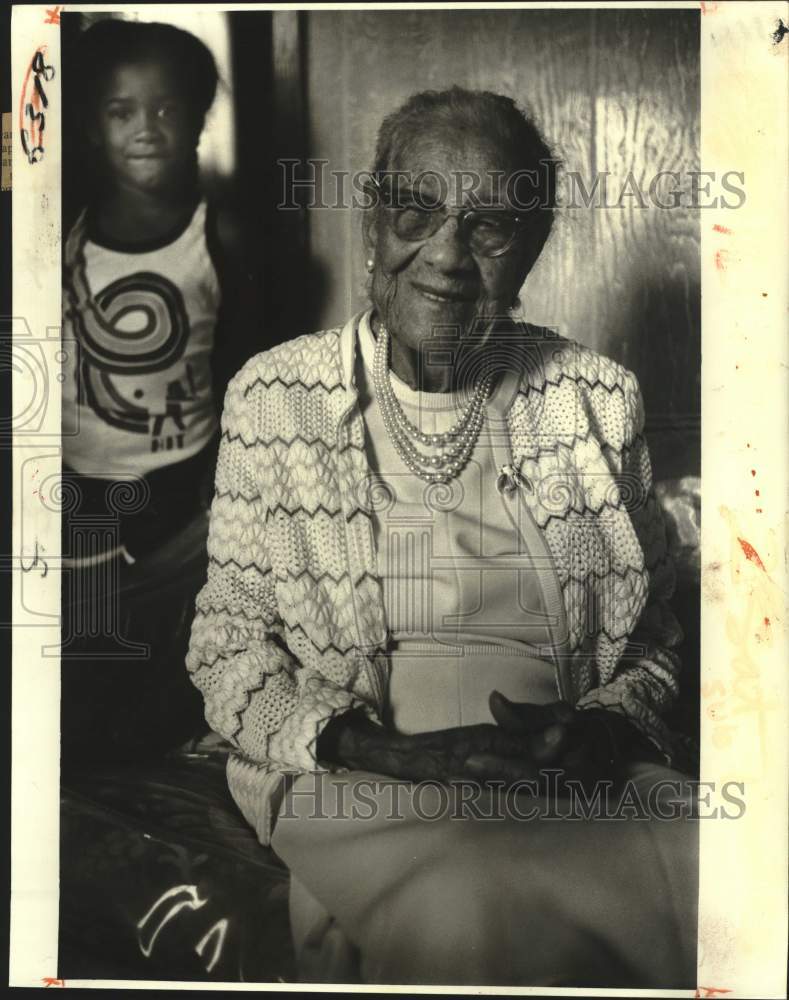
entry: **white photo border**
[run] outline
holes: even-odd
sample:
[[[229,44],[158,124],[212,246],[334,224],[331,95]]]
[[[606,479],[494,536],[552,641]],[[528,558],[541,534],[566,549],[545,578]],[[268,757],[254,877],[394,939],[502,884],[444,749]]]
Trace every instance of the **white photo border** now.
[[[726,781],[744,782],[747,810],[739,820],[701,823],[698,996],[786,997],[787,942],[787,763],[789,756],[786,571],[788,367],[787,308],[787,74],[789,37],[776,43],[771,35],[789,8],[778,1],[715,0],[705,3],[595,3],[455,4],[456,8],[701,8],[702,125],[701,169],[744,171],[746,198],[734,220],[722,209],[702,212],[702,431],[701,778],[719,787]],[[61,342],[60,37],[55,5],[14,6],[12,17],[13,214],[13,429],[12,878],[9,982],[15,986],[58,985],[59,775],[59,658],[45,653],[60,640],[60,513],[38,500],[44,479],[60,474],[60,394]],[[55,77],[39,72],[48,100],[42,159],[22,147],[23,108],[36,51],[42,51]],[[68,986],[164,989],[302,990],[297,984],[190,983],[108,980],[68,981]],[[202,10],[431,9],[438,4],[199,4]],[[166,5],[75,5],[68,11],[167,11]],[[576,995],[580,990],[496,988],[498,994]],[[409,993],[482,993],[482,988],[409,988]],[[692,991],[640,991],[642,996],[693,996]],[[583,995],[632,995],[632,991],[584,990]],[[758,469],[760,496],[756,510],[751,469]],[[383,992],[383,987],[346,987],[345,992]]]

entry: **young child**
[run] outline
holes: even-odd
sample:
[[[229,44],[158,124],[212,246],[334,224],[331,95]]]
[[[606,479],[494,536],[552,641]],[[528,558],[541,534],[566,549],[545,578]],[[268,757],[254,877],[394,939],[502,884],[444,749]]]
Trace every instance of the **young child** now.
[[[65,241],[64,338],[79,345],[69,352],[63,392],[63,476],[76,479],[81,497],[79,513],[119,513],[121,534],[115,551],[131,562],[173,535],[197,513],[203,488],[210,489],[219,430],[218,415],[227,378],[255,348],[244,344],[237,324],[224,323],[219,338],[220,306],[238,308],[240,297],[225,288],[228,275],[252,284],[239,259],[239,235],[228,216],[214,212],[200,193],[196,148],[217,87],[217,72],[211,52],[193,35],[172,26],[110,19],[97,22],[81,36],[72,73],[92,176],[90,198]],[[113,483],[131,477],[142,479],[140,510],[118,512],[111,490]]]

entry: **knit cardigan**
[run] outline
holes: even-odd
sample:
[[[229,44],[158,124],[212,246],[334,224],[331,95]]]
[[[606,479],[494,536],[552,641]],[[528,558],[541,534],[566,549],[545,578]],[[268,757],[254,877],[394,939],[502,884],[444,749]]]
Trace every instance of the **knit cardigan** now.
[[[358,316],[343,327],[303,336],[253,357],[232,380],[226,395],[209,533],[207,581],[198,596],[186,665],[203,696],[208,724],[232,745],[227,774],[231,793],[263,844],[270,842],[272,805],[284,773],[328,769],[315,758],[317,736],[333,717],[358,707],[376,722],[383,718],[389,663],[382,585],[377,573],[371,502],[374,482],[365,452],[365,428],[353,379]],[[520,471],[523,497],[552,557],[562,590],[569,637],[557,660],[558,691],[578,708],[600,707],[623,714],[672,762],[679,744],[660,717],[678,694],[680,627],[666,603],[675,585],[661,515],[653,490],[641,394],[636,378],[619,364],[547,330],[523,324],[512,343],[514,389],[505,416],[513,465]]]

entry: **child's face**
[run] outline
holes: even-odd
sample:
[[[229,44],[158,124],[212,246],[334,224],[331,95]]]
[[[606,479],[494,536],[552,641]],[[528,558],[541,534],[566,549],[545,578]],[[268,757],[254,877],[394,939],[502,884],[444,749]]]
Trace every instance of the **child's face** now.
[[[98,131],[94,141],[101,147],[114,180],[119,184],[150,192],[164,191],[180,180],[192,162],[199,137],[201,123],[196,123],[194,114],[183,94],[183,88],[167,67],[154,61],[119,65],[110,76],[98,106]]]

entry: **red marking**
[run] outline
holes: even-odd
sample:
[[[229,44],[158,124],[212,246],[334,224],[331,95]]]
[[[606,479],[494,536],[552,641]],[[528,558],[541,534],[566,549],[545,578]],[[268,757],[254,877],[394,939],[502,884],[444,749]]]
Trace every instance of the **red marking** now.
[[[761,508],[757,508],[754,510],[758,513],[762,513],[763,511],[763,509]]]
[[[726,251],[720,250],[715,253],[714,261],[717,268],[722,271],[727,267],[725,262],[728,255]]]
[[[738,541],[745,555],[746,559],[755,563],[762,571],[766,572],[764,565],[757,552],[751,544],[746,540],[738,537]]]
[[[717,0],[700,0],[700,5],[702,14],[707,14],[712,13],[717,10],[718,5]]]
[[[25,127],[25,122],[24,111],[26,103],[30,103],[35,105],[36,111],[40,110],[40,96],[37,89],[34,87],[30,102],[26,102],[26,97],[29,80],[36,54],[40,52],[43,55],[48,46],[42,44],[36,50],[29,61],[20,95],[19,118],[19,135]],[[35,135],[35,130],[39,128],[35,123],[31,122],[29,131],[30,133],[30,147],[32,148],[39,145],[40,131],[37,139]]]
[[[769,627],[771,625],[771,621],[769,617],[764,617],[764,622],[765,626]]]
[[[727,227],[717,224],[713,224],[713,230],[720,233],[728,235],[732,235],[732,230]]]
[[[751,469],[751,475],[755,477],[756,473],[756,471],[755,469]]]
[[[732,991],[728,989],[716,988],[698,987],[695,992],[694,997],[701,998],[713,997],[717,994],[724,994]]]
[[[755,492],[755,494],[756,496],[760,496],[760,490],[756,489]]]
[[[65,980],[63,979],[51,977],[43,977],[42,981],[45,987],[55,986],[65,988]]]
[[[60,24],[60,11],[62,10],[62,6],[56,6],[52,9],[47,9],[45,12],[47,16],[44,23],[58,25]]]
[[[19,129],[22,129],[24,122],[24,109],[27,86],[32,68],[33,58],[28,63],[28,65],[20,95],[19,120]]]

